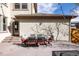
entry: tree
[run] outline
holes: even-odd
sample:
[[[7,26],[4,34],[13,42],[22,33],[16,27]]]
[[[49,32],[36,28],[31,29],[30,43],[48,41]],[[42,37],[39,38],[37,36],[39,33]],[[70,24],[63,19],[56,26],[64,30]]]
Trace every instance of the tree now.
[[[2,7],[3,3],[0,3],[1,5],[1,10],[4,18],[5,16],[3,9],[3,5]]]
[[[45,24],[43,23],[40,25],[40,24],[37,24],[34,27],[32,27],[32,29],[35,33],[41,33],[41,30],[43,33],[42,34],[44,34],[51,37],[51,38],[55,37],[54,39],[56,40],[58,40],[59,34],[61,34],[62,33],[63,36],[65,36],[68,35],[68,32],[67,31],[68,29],[63,28],[62,26],[66,27],[65,26],[69,26],[68,24],[65,23],[58,23],[57,21],[56,23],[52,23],[52,24],[50,23],[49,24]],[[56,35],[53,34],[56,33]],[[62,27],[62,28],[61,28]]]
[[[35,24],[35,26],[31,28],[32,30],[32,32],[33,30],[35,34],[41,33],[40,32],[40,22],[39,24]]]
[[[57,40],[59,33],[59,29],[60,23],[56,23],[57,34],[56,39]]]

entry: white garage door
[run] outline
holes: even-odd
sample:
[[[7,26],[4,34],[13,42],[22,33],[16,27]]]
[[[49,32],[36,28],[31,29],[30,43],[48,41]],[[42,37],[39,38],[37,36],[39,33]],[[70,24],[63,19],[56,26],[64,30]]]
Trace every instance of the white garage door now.
[[[57,34],[58,34],[56,24],[55,22],[49,23],[50,22],[45,23],[47,22],[40,24],[37,22],[33,23],[35,22],[20,22],[20,28],[19,26],[20,30],[20,36],[24,36],[27,37],[32,34],[36,34],[39,33],[48,35],[48,33],[47,32],[50,31],[50,28],[52,33],[54,36],[55,41],[56,40]],[[60,25],[58,26],[59,28],[59,34],[57,40],[64,40],[68,41],[69,39],[69,25],[68,27],[69,23],[67,23],[67,25],[61,23],[57,25]],[[47,30],[48,30],[49,31],[47,31]]]

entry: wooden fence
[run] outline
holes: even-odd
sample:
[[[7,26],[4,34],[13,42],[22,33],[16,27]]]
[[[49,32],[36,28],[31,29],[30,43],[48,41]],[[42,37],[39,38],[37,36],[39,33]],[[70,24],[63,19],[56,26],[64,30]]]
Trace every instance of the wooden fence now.
[[[79,43],[79,29],[75,28],[71,28],[71,42],[73,43],[77,43],[75,44]]]

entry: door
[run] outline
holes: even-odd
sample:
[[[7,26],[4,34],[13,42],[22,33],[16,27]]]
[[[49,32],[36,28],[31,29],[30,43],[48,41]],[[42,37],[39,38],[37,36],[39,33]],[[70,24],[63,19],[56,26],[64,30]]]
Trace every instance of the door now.
[[[12,25],[12,35],[15,36],[19,36],[19,22],[18,21],[14,21]]]

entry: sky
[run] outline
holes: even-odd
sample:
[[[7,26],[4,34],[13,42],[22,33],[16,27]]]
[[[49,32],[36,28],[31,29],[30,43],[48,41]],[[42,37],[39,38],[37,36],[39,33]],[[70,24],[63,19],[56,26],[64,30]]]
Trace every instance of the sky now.
[[[39,13],[43,13],[54,14],[58,14],[71,15],[77,15],[78,17],[79,13],[79,6],[73,3],[58,3],[60,4],[56,3],[38,3],[37,11],[38,10],[37,12]],[[79,16],[78,19],[76,17],[75,22],[76,20],[79,21]],[[75,19],[71,20],[74,21],[74,20]]]
[[[39,3],[38,6],[38,13],[43,13],[56,14],[62,14],[62,12],[63,9],[63,14],[66,15],[70,15],[73,11],[75,7],[76,7],[78,6],[73,3],[58,3],[60,4],[56,3]],[[62,8],[62,9],[61,11],[61,6]]]

